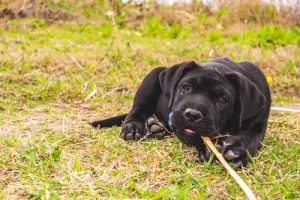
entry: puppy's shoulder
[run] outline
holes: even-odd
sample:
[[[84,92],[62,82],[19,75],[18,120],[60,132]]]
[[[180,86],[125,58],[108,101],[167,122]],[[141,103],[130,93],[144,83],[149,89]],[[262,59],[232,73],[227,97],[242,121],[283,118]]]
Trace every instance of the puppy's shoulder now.
[[[237,64],[241,67],[242,71],[242,73],[246,76],[251,79],[253,79],[257,78],[261,80],[265,80],[265,76],[259,67],[253,63],[249,61],[240,61],[242,62],[237,62]]]
[[[263,72],[260,70],[258,66],[253,63],[249,61],[243,61],[237,62],[230,59],[226,57],[224,58],[218,58],[213,61],[219,63],[226,65],[229,69],[239,72],[248,77],[249,75],[250,77],[254,74],[258,75],[259,77],[263,78],[264,76]]]

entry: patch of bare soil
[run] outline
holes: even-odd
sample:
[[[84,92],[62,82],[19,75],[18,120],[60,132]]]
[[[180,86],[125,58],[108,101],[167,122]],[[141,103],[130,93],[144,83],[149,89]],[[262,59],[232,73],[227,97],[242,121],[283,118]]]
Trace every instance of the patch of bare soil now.
[[[66,104],[52,104],[46,106],[42,105],[38,107],[34,108],[24,108],[28,114],[21,114],[17,117],[12,119],[7,119],[2,121],[2,125],[0,125],[0,135],[5,137],[11,135],[22,138],[30,137],[38,133],[62,131],[70,131],[76,129],[76,127],[86,125],[89,121],[93,121],[89,118],[96,119],[98,113],[92,112],[87,108],[85,108],[86,105],[79,106],[75,108],[70,105]],[[48,112],[44,110],[48,108],[52,110]],[[73,112],[66,112],[71,110]]]
[[[54,9],[49,7],[42,1],[29,0],[29,1],[24,0],[24,1],[18,0],[20,1],[7,1],[7,3],[4,2],[4,5],[2,9],[0,9],[0,20],[12,19],[21,18],[32,17],[41,18],[51,22],[51,21],[70,20],[76,18],[75,14],[74,14],[67,10],[62,8],[58,8]]]

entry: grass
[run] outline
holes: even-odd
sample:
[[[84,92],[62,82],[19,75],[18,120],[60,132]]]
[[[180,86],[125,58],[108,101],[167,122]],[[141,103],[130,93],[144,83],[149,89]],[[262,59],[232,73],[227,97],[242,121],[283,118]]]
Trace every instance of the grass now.
[[[108,16],[97,10],[97,4],[89,4],[82,0],[82,10],[63,0],[58,4],[51,2],[50,7],[69,10],[76,15],[81,16],[79,20],[49,21],[40,17],[34,18],[12,19],[1,23],[0,42],[0,167],[0,199],[66,199],[121,198],[186,199],[243,199],[244,195],[238,186],[217,162],[198,163],[196,150],[185,146],[172,136],[161,140],[148,139],[138,142],[123,142],[119,136],[120,128],[96,130],[86,125],[93,120],[128,112],[131,106],[135,91],[145,75],[153,68],[159,66],[169,66],[187,60],[204,60],[215,57],[226,56],[236,60],[250,60],[258,64],[267,76],[272,77],[271,87],[274,104],[293,105],[299,106],[300,101],[299,90],[300,35],[299,28],[290,22],[288,27],[278,22],[280,18],[270,10],[269,15],[278,17],[264,24],[265,16],[255,22],[240,24],[236,21],[231,24],[226,20],[226,14],[232,12],[228,7],[211,14],[203,10],[195,12],[183,19],[175,18],[169,23],[166,19],[170,10],[176,11],[176,6],[154,15],[150,15],[152,6],[143,20],[127,21],[131,16],[129,11],[137,11],[135,6],[121,6],[124,12],[115,15],[114,21]],[[300,197],[299,187],[300,133],[299,114],[273,112],[271,114],[266,140],[260,152],[247,167],[238,172],[258,196],[264,199],[296,199]],[[102,1],[105,10],[116,9],[115,5]],[[217,20],[223,20],[221,25],[217,27]],[[96,94],[87,99],[95,90]]]

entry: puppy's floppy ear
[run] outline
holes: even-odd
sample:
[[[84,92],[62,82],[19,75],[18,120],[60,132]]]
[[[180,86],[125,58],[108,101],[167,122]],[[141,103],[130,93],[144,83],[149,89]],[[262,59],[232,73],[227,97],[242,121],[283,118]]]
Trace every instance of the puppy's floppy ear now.
[[[243,121],[252,117],[256,115],[263,108],[266,103],[266,99],[264,95],[263,94],[253,82],[245,76],[240,73],[236,72],[230,72],[225,74],[225,76],[233,85],[236,89],[236,98],[234,106],[235,106],[234,111],[234,122],[238,124],[239,128],[241,128],[242,124]]]
[[[190,61],[188,62],[184,62],[173,66],[167,69],[160,73],[159,78],[159,79],[163,94],[170,99],[169,102],[169,109],[170,109],[173,103],[174,98],[178,83],[184,74],[185,73],[190,70],[196,67],[199,67],[195,61]]]

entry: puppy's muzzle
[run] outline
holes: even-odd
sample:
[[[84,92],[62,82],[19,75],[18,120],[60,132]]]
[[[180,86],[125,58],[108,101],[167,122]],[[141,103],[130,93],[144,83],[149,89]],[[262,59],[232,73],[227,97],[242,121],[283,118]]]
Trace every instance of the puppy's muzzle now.
[[[186,108],[183,114],[186,120],[193,123],[201,121],[203,117],[202,113],[198,110],[197,110],[190,108]]]

